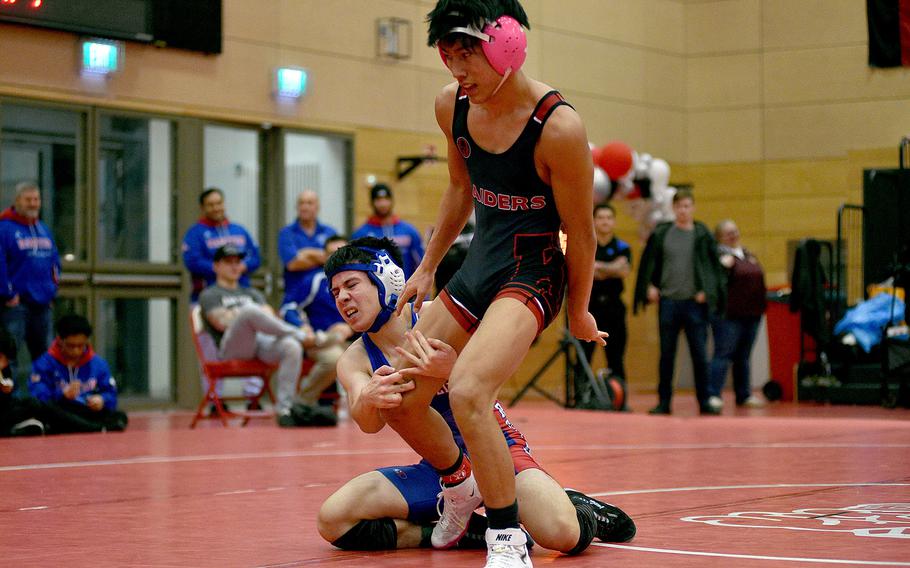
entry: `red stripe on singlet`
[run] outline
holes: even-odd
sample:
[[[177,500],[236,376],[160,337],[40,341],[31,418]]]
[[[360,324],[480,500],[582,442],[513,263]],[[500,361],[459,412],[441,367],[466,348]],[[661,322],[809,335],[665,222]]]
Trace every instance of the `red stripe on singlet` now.
[[[560,102],[564,101],[564,99],[560,93],[554,92],[548,94],[538,107],[538,108],[533,117],[536,122],[542,123],[554,105]]]
[[[445,289],[439,293],[438,297],[443,303],[443,304],[458,323],[466,332],[473,334],[479,324],[479,319],[456,300]]]

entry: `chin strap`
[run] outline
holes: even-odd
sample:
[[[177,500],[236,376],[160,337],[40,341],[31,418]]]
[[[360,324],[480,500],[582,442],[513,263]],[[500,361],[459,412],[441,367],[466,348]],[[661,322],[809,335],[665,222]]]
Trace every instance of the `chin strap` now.
[[[501,79],[499,83],[491,95],[491,97],[496,95],[496,94],[503,85],[507,78],[511,75],[512,69],[511,68],[507,68]]]
[[[394,312],[394,308],[390,309],[383,307],[371,326],[367,331],[371,333],[374,333],[380,330],[383,325],[388,322],[388,321]]]

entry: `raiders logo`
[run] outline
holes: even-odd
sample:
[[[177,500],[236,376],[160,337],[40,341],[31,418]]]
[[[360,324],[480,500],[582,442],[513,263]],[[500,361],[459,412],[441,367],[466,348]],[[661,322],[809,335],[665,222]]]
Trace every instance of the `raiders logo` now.
[[[466,159],[470,157],[471,153],[471,148],[469,142],[463,137],[459,137],[456,141],[456,145],[460,152],[462,156]]]

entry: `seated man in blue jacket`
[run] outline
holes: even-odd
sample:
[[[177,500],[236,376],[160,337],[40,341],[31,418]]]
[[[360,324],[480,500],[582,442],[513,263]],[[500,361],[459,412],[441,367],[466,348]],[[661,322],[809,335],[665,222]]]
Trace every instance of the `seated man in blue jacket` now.
[[[60,318],[56,326],[57,336],[48,351],[34,362],[28,387],[31,395],[48,406],[54,414],[49,430],[54,433],[110,431],[124,431],[128,421],[126,414],[117,409],[117,386],[106,361],[95,353],[89,341],[93,329],[86,318],[80,315],[71,314]]]

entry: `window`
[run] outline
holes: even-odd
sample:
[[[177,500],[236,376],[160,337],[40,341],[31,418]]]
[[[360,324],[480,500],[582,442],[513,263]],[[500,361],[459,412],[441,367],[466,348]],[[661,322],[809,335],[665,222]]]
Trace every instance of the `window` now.
[[[103,114],[100,118],[100,139],[98,173],[98,214],[97,252],[99,260],[169,263],[176,261],[175,217],[173,213],[173,126],[168,120],[130,117]]]
[[[94,344],[96,351],[105,357],[118,384],[119,394],[145,396],[158,400],[169,400],[173,397],[174,351],[176,301],[166,297],[137,298],[105,297],[100,299],[95,325]]]
[[[315,190],[320,197],[320,221],[332,226],[341,233],[347,232],[348,220],[348,191],[347,171],[350,160],[347,139],[324,135],[295,133],[286,133],[284,138],[285,200],[286,223],[292,222],[296,217],[296,199],[301,192],[307,189]]]
[[[204,188],[215,187],[224,192],[225,210],[228,219],[245,227],[259,245],[262,241],[262,236],[259,231],[260,225],[260,143],[258,130],[211,125],[206,125],[204,131]]]

